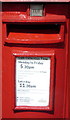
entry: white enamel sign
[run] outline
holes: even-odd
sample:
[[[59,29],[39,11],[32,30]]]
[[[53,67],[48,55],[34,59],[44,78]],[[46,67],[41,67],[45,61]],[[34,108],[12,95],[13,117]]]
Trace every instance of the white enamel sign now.
[[[50,57],[16,57],[16,106],[48,106],[49,104],[50,88]]]

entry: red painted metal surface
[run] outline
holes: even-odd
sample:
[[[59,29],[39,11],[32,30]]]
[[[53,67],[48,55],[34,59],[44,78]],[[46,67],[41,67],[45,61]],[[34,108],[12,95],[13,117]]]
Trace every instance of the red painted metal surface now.
[[[67,77],[67,81],[68,79],[67,86],[67,95],[66,108],[67,111],[66,112],[67,117],[70,119],[70,103],[69,105],[70,101],[70,93],[69,95],[70,87],[70,6],[68,6],[68,11],[69,17],[68,22],[67,26],[68,24],[68,41],[69,39],[68,46],[68,66],[67,71],[68,69],[67,74],[68,72]]]
[[[0,118],[2,118],[2,13],[0,12]],[[0,4],[0,11],[2,10],[2,4]]]
[[[45,3],[45,16],[41,17],[30,17],[29,14],[29,3],[3,3],[3,12],[2,16],[3,24],[2,47],[3,54],[2,57],[2,82],[2,118],[66,118],[68,117],[67,102],[67,78],[68,60],[68,56],[70,59],[68,48],[69,39],[68,38],[68,34],[69,27],[68,29],[69,23],[69,17],[68,8],[69,4],[62,3]],[[24,51],[28,51],[30,53],[26,56],[36,55],[35,56],[40,55],[44,56],[45,52],[48,56],[47,52],[54,51],[55,55],[55,62],[53,59],[53,65],[55,64],[55,67],[53,66],[54,70],[53,71],[53,77],[54,79],[51,83],[53,84],[52,91],[54,91],[53,95],[52,93],[53,103],[53,110],[45,110],[45,111],[37,109],[33,111],[31,110],[17,110],[19,111],[14,110],[15,102],[14,104],[15,94],[14,96],[15,91],[15,87],[14,82],[15,82],[14,77],[15,70],[14,65],[14,58],[13,56],[14,50],[19,56],[21,52],[24,53]],[[57,24],[60,27],[53,28],[53,32],[51,28],[50,27],[50,32],[46,32],[47,31],[49,30],[45,29],[41,29],[41,26],[47,26],[47,24],[51,26],[52,24],[55,25]],[[33,26],[33,28],[29,29],[28,28],[26,30],[18,29],[22,27],[16,27],[16,28],[13,26],[18,26]],[[34,30],[34,25],[38,26],[39,25],[40,27],[40,31],[39,29],[35,29]],[[37,34],[37,39],[35,39],[35,34]],[[70,79],[69,75],[68,74],[68,79]],[[23,35],[25,39],[24,41],[23,39]],[[30,36],[31,35],[32,36],[30,40]],[[30,30],[31,34],[29,32],[29,30]],[[36,53],[38,54],[35,55],[35,52]],[[27,37],[28,32],[29,34]],[[44,31],[45,32],[45,36],[44,33]],[[42,36],[43,33],[43,37],[40,36]],[[25,40],[28,39],[27,41]],[[41,38],[41,43],[40,41]],[[26,55],[25,53],[24,56]]]

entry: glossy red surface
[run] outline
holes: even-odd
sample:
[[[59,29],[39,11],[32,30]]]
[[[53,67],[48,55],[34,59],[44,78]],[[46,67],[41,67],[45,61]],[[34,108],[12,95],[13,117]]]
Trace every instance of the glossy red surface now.
[[[70,101],[70,93],[69,95],[70,87],[70,6],[68,7],[68,11],[69,17],[68,22],[67,26],[68,24],[68,41],[69,39],[68,46],[68,64],[67,68],[68,66],[67,71],[68,69],[67,74],[68,72],[67,77],[67,81],[68,79],[67,86],[67,95],[66,108],[66,114],[69,119],[70,119],[70,103],[69,105]]]
[[[68,118],[68,113],[67,104],[68,106],[67,100],[68,102],[67,93],[67,80],[70,79],[70,77],[68,73],[67,75],[68,67],[69,63],[68,58],[70,59],[69,55],[69,51],[68,48],[70,49],[68,45],[69,41],[68,37],[69,33],[69,20],[70,16],[68,12],[68,5],[70,8],[69,4],[62,3],[45,3],[45,16],[43,17],[29,17],[29,4],[27,4],[21,3],[23,4],[17,3],[3,3],[3,23],[2,48],[3,53],[2,58],[2,103],[2,118],[47,118]],[[30,56],[36,54],[34,53],[38,53],[34,56],[38,56],[41,52],[42,54],[40,55],[44,56],[45,52],[48,56],[47,52],[54,51],[55,55],[55,61],[53,61],[53,68],[54,68],[53,72],[54,80],[51,81],[51,84],[53,84],[52,90],[50,91],[54,91],[52,95],[53,101],[53,110],[44,110],[46,111],[40,110],[31,110],[22,110],[14,111],[15,101],[14,103],[15,93],[15,87],[14,82],[15,84],[14,75],[15,71],[14,64],[14,60],[13,56],[14,50],[18,55],[20,54],[21,56],[21,52],[24,53],[24,51],[28,51],[29,54],[26,56]],[[62,29],[56,28],[59,29],[56,34],[54,29],[54,33],[52,30],[49,31],[51,31],[50,35],[48,35],[49,33],[46,34],[42,33],[42,30],[40,30],[41,34],[40,32],[41,36],[43,34],[43,40],[42,38],[39,34],[39,32],[36,33],[36,28],[35,30],[33,25],[38,25],[38,23],[41,27],[41,25],[50,24],[57,24],[62,26]],[[11,26],[12,24],[21,25],[29,25],[33,26],[33,33],[27,36],[28,33],[25,33],[22,29],[23,33],[22,33],[20,28],[19,36],[17,33],[15,28],[14,27],[15,32],[12,31]],[[37,34],[38,37],[35,42],[35,36],[34,32],[35,33]],[[23,37],[23,35],[25,39],[28,39],[28,43],[27,41],[22,41]],[[61,40],[59,39],[60,37],[59,36],[61,36]],[[26,31],[28,31],[29,32],[27,28]],[[46,28],[44,31],[46,32]],[[41,42],[40,44],[40,40],[41,38]],[[52,33],[53,32],[53,35],[51,35]],[[24,57],[26,54],[25,52]],[[7,26],[10,25],[10,27]],[[30,36],[31,38],[31,39],[29,38]],[[28,17],[23,17],[26,16]],[[15,41],[14,39],[15,37]],[[55,67],[54,65],[55,63]],[[68,74],[68,78],[67,76]]]

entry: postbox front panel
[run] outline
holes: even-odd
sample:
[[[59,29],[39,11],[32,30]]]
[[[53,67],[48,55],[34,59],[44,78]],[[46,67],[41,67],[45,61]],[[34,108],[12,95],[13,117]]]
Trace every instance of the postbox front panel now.
[[[3,91],[2,93],[3,99],[2,104],[3,102],[2,108],[3,106],[3,118],[64,118],[64,114],[65,106],[64,107],[65,101],[65,95],[66,85],[65,87],[66,81],[66,71],[67,57],[66,59],[67,51],[67,45],[68,41],[67,36],[67,31],[65,11],[62,11],[63,15],[61,13],[61,16],[58,10],[56,10],[56,13],[54,12],[56,7],[62,6],[61,5],[61,4],[57,5],[53,4],[44,5],[48,7],[44,8],[40,3],[39,10],[40,11],[33,9],[32,2],[29,7],[29,4],[22,4],[12,3],[14,6],[15,4],[21,6],[21,8],[19,6],[18,11],[19,11],[19,7],[21,10],[19,15],[19,13],[15,16],[13,16],[16,10],[17,6],[15,8],[13,7],[14,11],[9,14],[9,8],[5,6],[5,8],[3,5],[3,43],[2,41],[3,47],[2,45],[3,53],[3,62],[2,66],[3,70],[3,88],[2,86]],[[57,6],[53,9],[53,13],[49,14],[50,10],[48,10],[52,7],[53,8],[53,6]],[[23,5],[25,9],[23,11],[22,6]],[[8,13],[7,20],[5,15],[7,15]],[[18,19],[20,14],[21,19]],[[56,16],[52,19],[49,19],[53,17],[54,16]],[[6,3],[9,5],[11,3]],[[12,15],[12,20],[10,15]],[[37,6],[38,7],[39,3]],[[41,11],[44,10],[43,12]]]
[[[47,62],[46,60],[46,65],[45,69],[42,70],[42,68],[41,68],[42,72],[47,72],[47,68],[48,69],[48,73],[47,74],[45,73],[41,73],[41,75],[37,73],[36,72],[39,68],[35,70],[35,72],[34,75],[32,73],[31,78],[30,80],[30,73],[28,76],[27,71],[26,72],[25,74],[23,70],[21,73],[21,71],[18,67],[18,61],[14,61],[20,57],[21,58],[23,58],[25,55],[22,56],[20,55],[17,56],[19,57],[15,57],[12,53],[12,47],[10,50],[9,47],[5,49],[8,51],[9,49],[9,52],[5,52],[3,58],[4,62],[2,63],[6,62],[7,63],[3,64],[4,69],[3,74],[6,73],[4,76],[4,79],[7,78],[7,81],[4,81],[3,84],[4,93],[3,94],[3,107],[4,113],[2,114],[6,117],[12,118],[12,115],[15,119],[15,117],[22,118],[45,118],[49,117],[50,119],[50,112],[51,114],[51,118],[59,116],[59,113],[61,117],[63,117],[63,113],[62,115],[64,108],[63,110],[64,102],[63,104],[64,93],[63,95],[64,88],[64,76],[63,76],[65,69],[65,65],[64,67],[65,61],[63,63],[63,59],[65,59],[65,51],[64,53],[61,49],[61,55],[58,50],[55,52],[59,54],[54,56],[57,58],[55,59],[59,59],[56,65],[56,61],[53,59],[52,67],[51,64],[49,63],[48,65],[50,66],[47,66]],[[26,88],[26,90],[26,91],[28,90],[25,95],[25,91],[24,92],[22,96],[22,98],[21,96],[22,92],[19,94],[20,91],[18,91],[19,84],[16,82],[20,82],[17,80],[19,76],[19,69],[20,71],[20,75],[23,72],[23,81],[27,82],[25,81],[26,77],[28,78],[29,76],[29,79],[27,81],[31,81],[32,83],[32,79],[34,80],[33,83],[34,85],[38,85],[38,83],[39,81],[41,85],[40,86],[38,86],[37,94],[33,93],[33,87],[30,93],[29,90],[31,90]],[[25,98],[32,100],[33,100],[33,102],[31,100],[31,104],[28,105],[28,101],[25,103],[22,102]],[[42,100],[46,100],[47,103],[38,103],[38,99],[44,101]],[[47,56],[47,51],[49,50],[46,50],[46,58],[50,58],[48,54]],[[37,50],[41,52],[42,48],[38,49],[34,48]],[[17,52],[17,49],[18,49],[19,52],[20,48],[17,48],[15,49],[13,46],[13,50],[14,48]],[[26,56],[27,58],[30,57],[36,57],[36,56],[32,56],[30,55],[31,56]],[[50,73],[50,75],[49,75],[50,79],[46,78],[49,77],[46,75]],[[55,76],[56,78],[59,81],[55,81]],[[21,97],[21,99],[17,98],[18,97],[18,93],[20,98]],[[60,82],[59,80],[63,79],[63,81]],[[37,100],[37,104],[34,100],[36,99]],[[22,79],[22,75],[20,79],[19,77],[19,80]],[[40,87],[41,86],[41,88],[39,92],[39,87]],[[31,49],[32,52],[35,49]],[[23,64],[20,66],[23,67]],[[51,67],[51,68],[50,69],[47,67]],[[29,73],[31,71],[29,70],[28,70]],[[21,86],[22,86],[22,82],[20,85]],[[44,89],[45,89],[45,91],[41,90]],[[21,104],[20,105],[20,100],[21,100]],[[23,47],[21,50],[23,51]],[[35,53],[38,51],[34,51]],[[39,57],[41,56],[37,56],[38,59],[38,57],[41,58]],[[51,61],[49,60],[47,61],[49,62]],[[56,77],[55,75],[54,73],[56,73]],[[25,89],[21,89],[21,90],[25,90]],[[60,111],[58,110],[60,107]],[[34,76],[36,73],[36,77],[35,76]],[[30,50],[28,49],[27,49],[28,51]],[[27,76],[24,75],[27,74]],[[45,48],[44,51],[45,53]],[[60,67],[59,65],[60,62]],[[25,85],[27,84],[26,82]],[[36,93],[36,88],[35,91]],[[41,91],[41,96],[40,94]],[[43,91],[43,96],[42,94]],[[7,96],[8,93],[8,98]],[[35,97],[36,97],[38,98],[34,98]],[[8,111],[8,116],[7,114]],[[6,57],[7,55],[8,57]],[[43,57],[42,55],[41,57]],[[9,57],[9,59],[7,58]],[[30,61],[29,59],[28,61]],[[62,60],[62,64],[61,62]],[[6,72],[7,70],[7,74]],[[33,76],[34,78],[32,78]],[[36,79],[35,81],[35,77]],[[45,81],[45,85],[44,83]],[[16,85],[17,83],[18,85]],[[38,97],[37,96],[38,93]],[[17,101],[18,99],[19,101]],[[25,52],[25,49],[24,50]],[[56,68],[57,67],[59,68]],[[38,79],[38,82],[37,81]],[[42,86],[43,85],[45,86]],[[23,98],[24,96],[24,99]],[[28,97],[30,98],[27,98]],[[25,112],[26,111],[28,112]]]

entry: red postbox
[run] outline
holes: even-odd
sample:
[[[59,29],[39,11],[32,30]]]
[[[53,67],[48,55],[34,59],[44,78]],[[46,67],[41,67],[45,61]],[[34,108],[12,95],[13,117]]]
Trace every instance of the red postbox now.
[[[2,59],[2,118],[20,118],[68,118],[68,109],[67,82],[69,78],[68,73],[68,72],[70,68],[68,67],[69,61],[68,63],[69,55],[69,47],[68,45],[69,41],[68,37],[69,31],[69,11],[68,13],[69,7],[70,7],[68,3],[51,3],[44,1],[45,2],[40,1],[42,2],[8,2],[4,2],[2,5]]]

